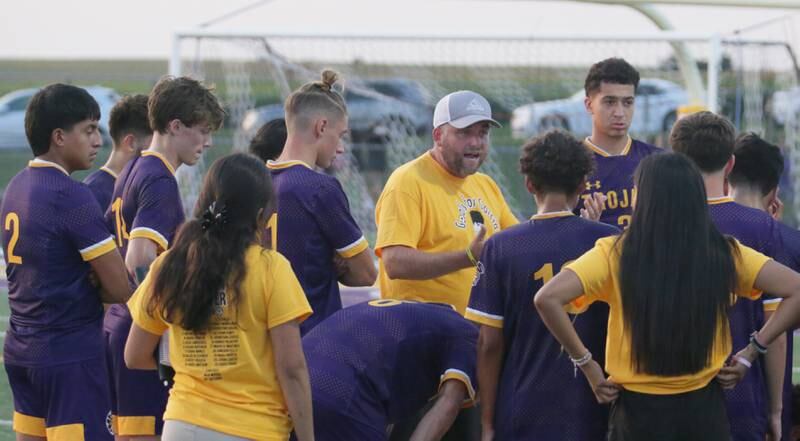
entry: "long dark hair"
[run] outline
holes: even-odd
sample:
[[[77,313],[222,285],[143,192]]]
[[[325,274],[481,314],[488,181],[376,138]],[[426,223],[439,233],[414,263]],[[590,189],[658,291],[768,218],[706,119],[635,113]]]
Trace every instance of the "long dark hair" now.
[[[696,165],[682,154],[664,153],[649,156],[639,164],[635,177],[638,193],[630,227],[621,235],[620,283],[625,332],[630,336],[632,363],[635,371],[658,376],[678,376],[697,372],[710,364],[716,333],[720,326],[727,326],[727,313],[736,281],[732,242],[720,233],[710,219],[703,179]]]
[[[250,245],[257,243],[258,233],[265,223],[273,194],[270,176],[265,164],[252,155],[240,153],[220,158],[212,165],[204,180],[202,189],[194,211],[194,219],[188,221],[180,229],[172,246],[155,277],[154,292],[147,309],[150,314],[158,311],[167,322],[179,324],[182,328],[196,332],[203,332],[209,328],[218,297],[227,286],[234,289],[228,300],[230,306],[236,307],[240,294],[239,286],[245,275],[245,252]]]

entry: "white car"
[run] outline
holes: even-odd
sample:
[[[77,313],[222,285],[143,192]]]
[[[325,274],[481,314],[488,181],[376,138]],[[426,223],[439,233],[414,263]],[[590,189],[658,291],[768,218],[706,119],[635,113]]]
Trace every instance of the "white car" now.
[[[575,136],[582,137],[590,135],[592,128],[591,117],[584,108],[585,91],[581,89],[569,98],[528,104],[514,109],[511,120],[512,133],[515,138],[526,139],[552,128],[561,128],[572,132]],[[668,132],[675,121],[678,107],[688,103],[688,93],[677,84],[666,80],[647,78],[640,81],[636,97],[636,109],[630,131],[638,136],[653,136]]]
[[[796,86],[790,89],[776,91],[772,96],[768,108],[774,120],[781,125],[785,125],[790,119],[800,117],[800,86]]]
[[[14,91],[0,97],[0,149],[11,149],[28,148],[29,146],[25,132],[25,126],[24,122],[26,109],[29,101],[39,89],[33,88]],[[99,126],[105,143],[109,142],[108,133],[108,122],[111,109],[120,97],[118,93],[112,89],[99,86],[84,87],[94,98],[99,104],[101,115]]]

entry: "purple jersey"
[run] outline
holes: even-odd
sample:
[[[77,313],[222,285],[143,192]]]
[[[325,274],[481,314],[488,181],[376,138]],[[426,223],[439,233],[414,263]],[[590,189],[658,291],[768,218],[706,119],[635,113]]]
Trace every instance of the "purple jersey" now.
[[[87,360],[103,356],[102,321],[103,309],[98,291],[89,281],[90,267],[89,261],[115,250],[114,243],[103,220],[101,210],[90,190],[84,185],[71,179],[64,169],[51,162],[35,159],[12,179],[7,187],[0,214],[3,225],[2,235],[9,287],[10,323],[4,346],[4,360],[6,364],[28,367],[44,367]]]
[[[272,236],[277,238],[275,249],[288,259],[315,313],[301,324],[301,332],[305,334],[324,319],[342,308],[336,269],[334,265],[334,256],[350,258],[366,249],[368,245],[349,208],[349,203],[340,184],[335,178],[315,171],[299,161],[275,162],[270,161],[268,165],[271,170],[277,201],[277,223],[270,226],[276,229]]]
[[[91,174],[84,179],[83,183],[87,185],[94,195],[104,213],[109,207],[113,193],[116,178],[116,174],[106,167],[102,167]]]
[[[618,228],[586,220],[569,212],[535,215],[531,220],[500,232],[488,239],[483,250],[466,314],[467,318],[483,325],[502,329],[505,343],[505,353],[496,396],[494,423],[496,440],[550,440],[575,441],[603,439],[607,428],[608,408],[598,404],[590,387],[583,375],[574,375],[573,365],[543,322],[532,304],[535,293],[567,263],[579,257],[592,248],[597,239],[619,233]],[[596,360],[603,362],[609,308],[604,304],[594,303],[573,321],[578,333]]]
[[[603,193],[606,197],[605,207],[600,219],[601,222],[620,228],[626,228],[630,222],[632,211],[632,203],[635,197],[635,187],[633,181],[633,175],[640,162],[648,155],[663,151],[660,148],[640,141],[629,138],[629,143],[620,155],[611,155],[591,143],[588,138],[583,142],[594,154],[596,165],[596,172],[587,179],[585,190],[582,194],[575,211],[577,215],[583,207],[583,200],[596,192]]]
[[[763,359],[759,357],[739,384],[732,390],[726,391],[726,402],[733,441],[763,440],[766,433],[768,402]],[[735,237],[740,243],[773,258],[780,249],[780,243],[776,240],[778,224],[766,212],[741,205],[728,198],[709,199],[709,210],[712,220],[721,233]],[[752,332],[761,328],[764,323],[764,308],[763,299],[753,300],[739,298],[729,312],[733,354],[737,352],[749,344],[749,337]]]
[[[421,303],[384,299],[359,304],[339,311],[310,331],[303,339],[303,348],[306,355],[315,407],[341,413],[348,418],[381,431],[389,424],[411,417],[435,395],[442,382],[451,379],[464,382],[472,401],[474,397],[477,329],[450,306],[441,304]]]

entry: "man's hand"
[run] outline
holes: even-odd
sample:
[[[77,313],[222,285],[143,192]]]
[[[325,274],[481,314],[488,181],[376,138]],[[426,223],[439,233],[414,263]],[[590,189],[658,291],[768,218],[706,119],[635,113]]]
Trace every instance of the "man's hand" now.
[[[475,260],[479,260],[481,256],[482,251],[486,234],[486,227],[481,224],[480,229],[475,237],[470,244],[469,248],[471,252],[472,256]]]
[[[588,197],[584,199],[584,208],[580,209],[580,214],[583,218],[594,221],[598,221],[600,218],[604,209],[606,197],[603,193],[595,192]]]

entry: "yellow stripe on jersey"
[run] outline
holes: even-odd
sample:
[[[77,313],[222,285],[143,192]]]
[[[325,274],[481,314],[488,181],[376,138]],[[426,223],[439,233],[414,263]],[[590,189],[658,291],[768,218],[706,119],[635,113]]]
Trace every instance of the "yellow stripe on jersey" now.
[[[59,170],[65,174],[65,175],[69,176],[69,173],[60,165],[56,163],[38,158],[34,158],[33,160],[29,161],[28,165],[29,167],[38,168],[46,167],[55,168]]]
[[[114,432],[116,436],[140,436],[155,435],[155,416],[117,416],[117,424],[118,432]]]
[[[570,211],[558,211],[556,212],[551,212],[533,215],[530,219],[533,220],[541,220],[561,217],[565,217],[574,216],[574,213]]]
[[[135,238],[141,238],[148,239],[156,243],[159,248],[159,252],[165,251],[168,247],[168,242],[165,237],[155,230],[148,228],[142,227],[138,227],[129,232],[129,240],[133,240]]]
[[[171,163],[167,160],[167,158],[160,153],[150,150],[146,150],[141,153],[141,156],[145,157],[146,156],[154,156],[160,159],[168,169],[173,175],[175,174],[175,170]]]
[[[266,164],[269,169],[273,169],[275,170],[288,168],[297,165],[301,165],[305,167],[313,170],[311,166],[302,161],[298,160],[276,161],[269,160]]]
[[[463,407],[471,407],[476,399],[476,394],[469,376],[464,372],[458,369],[447,369],[440,379],[439,390],[441,390],[442,385],[449,380],[458,380],[465,384],[468,392],[468,398],[463,402]]]
[[[491,314],[471,308],[466,308],[465,318],[479,324],[502,329],[503,325],[503,316]]]
[[[85,248],[79,251],[84,261],[90,261],[116,249],[117,248],[115,243],[113,237],[109,236],[109,237],[100,242]]]
[[[708,205],[713,205],[731,202],[734,202],[733,198],[732,198],[728,196],[722,196],[724,197],[708,198],[707,201]]]
[[[763,308],[764,312],[772,312],[776,311],[782,300],[781,298],[777,298],[775,299],[771,299],[763,300]]]
[[[44,418],[35,417],[22,414],[15,411],[13,414],[13,420],[12,427],[14,431],[23,434],[32,436],[45,437],[47,436]]]
[[[105,166],[103,166],[99,169],[105,172],[111,176],[115,179],[119,178],[118,177],[118,176],[114,171],[109,168]]]
[[[85,441],[84,425],[80,423],[72,424],[50,427],[46,428],[47,441]]]
[[[594,152],[604,157],[619,156],[624,156],[628,154],[631,148],[632,144],[632,138],[628,135],[626,144],[621,152],[617,155],[613,155],[609,153],[600,147],[590,141],[590,137],[586,137],[584,141],[584,145]]]
[[[363,236],[357,240],[353,243],[344,247],[337,249],[336,250],[339,255],[344,258],[350,258],[360,253],[368,248],[368,243]]]

